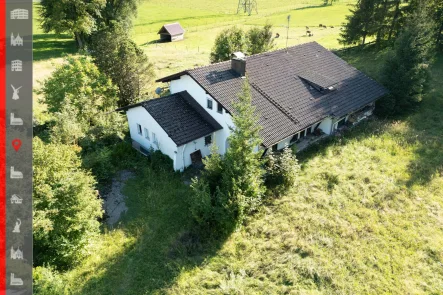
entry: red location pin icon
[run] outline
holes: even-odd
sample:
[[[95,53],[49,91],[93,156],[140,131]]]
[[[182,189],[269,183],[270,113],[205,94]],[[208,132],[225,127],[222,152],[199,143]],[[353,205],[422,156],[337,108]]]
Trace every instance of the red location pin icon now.
[[[12,141],[12,145],[16,152],[20,149],[22,143],[20,139],[15,139]]]

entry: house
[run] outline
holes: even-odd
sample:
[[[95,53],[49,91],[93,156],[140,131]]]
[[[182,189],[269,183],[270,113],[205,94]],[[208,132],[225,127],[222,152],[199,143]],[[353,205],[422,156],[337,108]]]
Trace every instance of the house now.
[[[179,23],[174,23],[170,24],[167,24],[162,27],[158,33],[160,35],[160,39],[163,41],[168,42],[172,42],[179,41],[184,39],[185,30],[183,29]]]
[[[22,204],[23,200],[23,199],[18,196],[19,195],[13,194],[11,197],[11,204]]]
[[[252,104],[256,107],[261,127],[262,146],[258,147],[265,153],[270,149],[279,150],[295,142],[299,146],[307,145],[317,138],[332,134],[343,125],[372,114],[375,101],[387,93],[384,87],[347,63],[317,43],[313,42],[275,51],[246,57],[238,53],[234,54],[232,60],[180,72],[157,80],[159,82],[168,83],[171,95],[118,109],[126,112],[131,135],[136,147],[142,150],[150,148],[161,151],[173,160],[175,170],[182,170],[210,153],[209,145],[215,142],[221,155],[229,148],[230,128],[234,128],[232,118],[235,112],[232,102],[236,101],[247,73],[252,96]]]

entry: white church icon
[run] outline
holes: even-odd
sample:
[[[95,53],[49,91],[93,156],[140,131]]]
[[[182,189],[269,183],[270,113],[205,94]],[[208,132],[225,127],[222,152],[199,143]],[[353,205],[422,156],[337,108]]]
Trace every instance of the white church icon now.
[[[19,32],[16,37],[15,37],[13,33],[11,33],[11,46],[23,46],[23,39],[24,38],[20,37]]]
[[[11,259],[16,260],[23,260],[23,252],[21,251],[19,247],[18,246],[17,250],[14,250],[14,247],[11,247]]]

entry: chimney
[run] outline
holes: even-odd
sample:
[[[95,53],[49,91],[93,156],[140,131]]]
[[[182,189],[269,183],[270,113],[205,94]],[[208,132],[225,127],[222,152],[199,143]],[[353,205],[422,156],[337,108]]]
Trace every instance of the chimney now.
[[[246,73],[246,59],[245,55],[241,52],[236,52],[231,55],[231,69],[235,72],[242,77],[244,77]]]

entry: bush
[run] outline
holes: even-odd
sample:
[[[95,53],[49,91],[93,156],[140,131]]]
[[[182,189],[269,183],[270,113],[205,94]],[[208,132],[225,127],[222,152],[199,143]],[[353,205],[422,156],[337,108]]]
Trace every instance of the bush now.
[[[34,151],[33,158],[34,171],[33,176],[33,227],[34,249],[34,265],[38,266],[49,263],[58,269],[65,269],[73,266],[88,254],[88,246],[90,242],[99,232],[100,223],[96,220],[102,216],[102,202],[98,199],[95,189],[95,179],[90,173],[81,168],[81,161],[78,155],[78,147],[51,143],[46,145],[38,138],[33,138]]]
[[[59,273],[51,268],[43,267],[36,267],[33,271],[33,290],[35,294],[50,295],[58,295],[65,294],[64,289],[65,284],[62,278]]]
[[[116,168],[113,162],[113,151],[110,147],[105,147],[97,150],[84,155],[83,160],[83,165],[86,169],[91,170],[94,175],[99,182],[102,183],[111,179],[114,175],[116,171]]]
[[[158,150],[154,151],[151,149],[149,157],[150,158],[151,166],[154,170],[157,169],[165,171],[173,171],[173,161],[169,157]]]
[[[290,190],[296,183],[300,168],[298,161],[296,157],[290,148],[286,146],[281,153],[275,155],[272,151],[267,155],[265,165],[266,171],[265,184],[268,189],[269,190],[278,196],[283,194]]]

